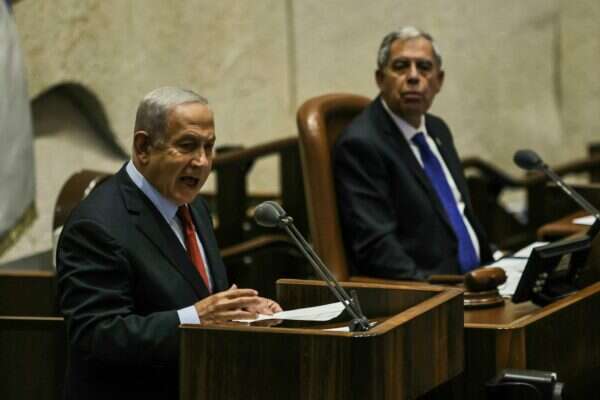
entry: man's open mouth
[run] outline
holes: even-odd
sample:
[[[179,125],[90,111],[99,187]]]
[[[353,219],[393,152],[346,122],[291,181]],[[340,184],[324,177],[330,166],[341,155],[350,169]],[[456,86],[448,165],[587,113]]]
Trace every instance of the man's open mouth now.
[[[195,188],[199,184],[199,180],[200,179],[189,176],[185,176],[180,178],[180,181],[190,188]]]

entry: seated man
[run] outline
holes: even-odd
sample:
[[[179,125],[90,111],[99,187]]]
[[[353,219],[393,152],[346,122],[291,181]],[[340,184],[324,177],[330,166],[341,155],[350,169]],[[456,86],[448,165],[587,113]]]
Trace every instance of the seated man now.
[[[258,296],[255,290],[229,287],[206,204],[197,195],[211,171],[215,138],[213,114],[206,100],[192,91],[167,87],[151,91],[138,106],[133,139],[132,159],[115,175],[95,189],[73,212],[63,230],[57,250],[58,287],[61,310],[67,321],[69,353],[65,390],[67,399],[178,399],[178,385],[179,323],[201,323],[253,317],[259,312],[269,314],[281,310],[277,303]]]
[[[344,131],[335,144],[333,152],[334,175],[343,235],[350,262],[360,273],[377,277],[400,279],[426,279],[429,274],[453,274],[464,273],[491,259],[491,251],[481,227],[474,216],[463,171],[449,129],[442,119],[426,113],[444,81],[441,56],[430,35],[410,26],[385,36],[380,46],[375,77],[381,93]]]

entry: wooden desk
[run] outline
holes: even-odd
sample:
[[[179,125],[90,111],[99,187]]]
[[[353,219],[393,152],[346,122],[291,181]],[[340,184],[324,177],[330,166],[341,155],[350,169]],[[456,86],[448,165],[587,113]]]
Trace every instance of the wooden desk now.
[[[600,381],[596,375],[600,369],[600,323],[597,316],[600,305],[600,283],[596,283],[566,298],[542,308],[534,305],[530,302],[518,304],[507,302],[505,306],[486,310],[466,310],[464,314],[465,340],[465,371],[459,379],[465,387],[464,399],[484,399],[484,384],[503,369],[512,368],[545,370],[557,372],[560,381],[564,382],[571,399],[589,399],[596,398],[600,392]]]

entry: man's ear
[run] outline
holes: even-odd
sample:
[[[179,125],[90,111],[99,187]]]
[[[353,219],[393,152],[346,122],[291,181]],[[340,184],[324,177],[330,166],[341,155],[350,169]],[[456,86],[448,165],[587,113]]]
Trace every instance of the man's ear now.
[[[150,157],[150,153],[152,146],[152,142],[149,134],[145,131],[137,131],[134,133],[133,146],[133,156],[143,165],[147,164]]]
[[[375,75],[374,73],[376,83],[379,88],[381,89],[381,84],[384,78],[383,74],[384,74],[382,70],[381,69],[377,69],[376,71],[375,69]]]
[[[438,91],[442,88],[445,76],[445,71],[441,69],[438,72]]]

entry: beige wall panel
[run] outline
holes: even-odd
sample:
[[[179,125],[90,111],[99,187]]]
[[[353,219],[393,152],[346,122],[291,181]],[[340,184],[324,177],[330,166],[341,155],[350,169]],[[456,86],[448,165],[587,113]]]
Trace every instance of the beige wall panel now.
[[[117,142],[129,152],[135,111],[138,102],[145,93],[159,86],[174,85],[192,88],[209,98],[215,111],[218,144],[234,144],[251,145],[295,133],[295,122],[289,99],[287,32],[286,27],[286,3],[280,0],[261,0],[256,2],[195,0],[24,0],[15,5],[15,16],[28,73],[29,92],[32,99],[61,83],[74,82],[82,84],[95,94],[104,107]],[[63,112],[65,104],[56,98],[49,98],[49,108],[37,122],[35,148],[37,176],[37,202],[39,216],[34,225],[12,249],[4,255],[2,261],[16,258],[49,248],[51,241],[51,220],[58,191],[69,175],[83,168],[116,171],[122,163],[103,148],[88,125],[75,110]],[[252,175],[251,190],[272,189],[277,176],[275,162],[260,162]],[[54,119],[62,122],[57,129],[49,129]],[[215,187],[211,178],[206,188]]]
[[[298,92],[297,99],[299,103],[312,96],[333,91],[353,92],[370,96],[377,94],[373,76],[377,48],[384,35],[400,25],[415,25],[431,32],[437,40],[443,53],[446,76],[445,85],[431,111],[442,116],[452,128],[457,146],[462,156],[477,155],[517,172],[511,161],[513,152],[520,147],[534,147],[551,162],[572,158],[564,149],[568,141],[562,136],[557,99],[556,65],[558,44],[558,1],[538,0],[529,1],[509,0],[501,2],[490,0],[421,1],[417,0],[366,2],[358,0],[337,0],[331,1],[305,0],[294,4]]]
[[[565,134],[570,142],[583,143],[600,140],[600,77],[598,65],[600,64],[600,2],[596,0],[581,0],[573,1],[561,0],[561,22],[560,73],[563,117]]]
[[[105,106],[112,125],[122,146],[129,150],[135,108],[141,96],[153,88],[164,85],[176,85],[194,88],[209,99],[215,106],[218,142],[249,144],[280,136],[295,126],[289,117],[286,38],[285,23],[285,3],[279,0],[263,0],[254,2],[195,0],[166,1],[158,0],[26,0],[16,6],[16,16],[29,69],[30,90],[33,96],[62,81],[78,81],[95,92]]]

